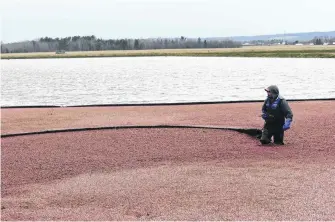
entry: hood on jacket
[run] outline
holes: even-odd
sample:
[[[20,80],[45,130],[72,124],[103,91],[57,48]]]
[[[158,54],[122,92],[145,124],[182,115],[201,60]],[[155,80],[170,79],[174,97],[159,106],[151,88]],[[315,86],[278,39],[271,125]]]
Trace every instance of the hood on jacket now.
[[[271,98],[273,98],[273,99],[278,97],[279,93],[279,89],[276,85],[272,85],[268,87],[265,89],[265,91],[270,92],[272,96]]]

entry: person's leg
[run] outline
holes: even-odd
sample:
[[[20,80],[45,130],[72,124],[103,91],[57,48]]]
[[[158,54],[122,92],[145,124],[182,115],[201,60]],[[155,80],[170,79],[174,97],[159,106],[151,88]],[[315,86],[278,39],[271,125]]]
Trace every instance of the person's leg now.
[[[269,144],[271,141],[272,134],[271,129],[270,131],[268,127],[265,123],[264,129],[263,127],[262,135],[260,141],[263,144]]]
[[[274,143],[278,145],[284,145],[284,130],[283,132],[282,128],[278,129],[274,134]]]

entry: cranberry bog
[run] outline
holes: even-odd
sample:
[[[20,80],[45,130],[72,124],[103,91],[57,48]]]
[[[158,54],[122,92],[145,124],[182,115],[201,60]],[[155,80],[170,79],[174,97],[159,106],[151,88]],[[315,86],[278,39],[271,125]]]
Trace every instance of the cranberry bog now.
[[[1,220],[8,220],[191,220],[335,220],[335,116],[335,100],[327,101],[295,101],[289,102],[294,114],[292,128],[285,132],[284,146],[262,146],[255,136],[235,129],[261,129],[263,123],[260,117],[261,103],[204,104],[184,105],[82,107],[16,108],[1,108],[2,135],[1,145]]]

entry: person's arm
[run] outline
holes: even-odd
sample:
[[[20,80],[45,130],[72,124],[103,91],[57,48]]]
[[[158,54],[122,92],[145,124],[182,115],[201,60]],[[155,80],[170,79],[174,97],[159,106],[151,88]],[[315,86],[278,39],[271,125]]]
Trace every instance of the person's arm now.
[[[265,100],[262,107],[262,113],[266,113],[267,109],[266,105],[267,99],[265,99]]]
[[[284,99],[283,98],[281,105],[281,109],[284,114],[284,115],[286,119],[290,119],[293,120],[293,113],[289,105],[288,106],[288,102]]]
[[[268,116],[267,113],[267,107],[266,106],[267,100],[266,98],[262,107],[262,117],[265,121],[266,120]]]
[[[284,122],[283,129],[284,131],[290,129],[292,120],[293,120],[293,113],[290,107],[285,99],[283,99],[281,105],[281,109],[284,114],[284,115],[286,119],[285,124]]]

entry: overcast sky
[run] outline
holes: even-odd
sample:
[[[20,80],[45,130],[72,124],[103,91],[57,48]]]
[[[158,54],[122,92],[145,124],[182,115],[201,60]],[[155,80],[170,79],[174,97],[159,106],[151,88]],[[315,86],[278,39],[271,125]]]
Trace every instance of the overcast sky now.
[[[79,35],[93,35],[103,38],[139,38],[162,37],[176,37],[182,35],[188,37],[221,37],[241,35],[252,35],[318,31],[328,31],[335,30],[335,0],[329,0],[205,0],[58,0],[54,1],[48,0],[1,0],[1,38],[3,42],[12,42],[24,40],[30,40],[45,36],[54,37],[61,37]]]

